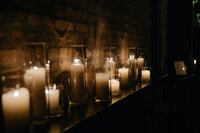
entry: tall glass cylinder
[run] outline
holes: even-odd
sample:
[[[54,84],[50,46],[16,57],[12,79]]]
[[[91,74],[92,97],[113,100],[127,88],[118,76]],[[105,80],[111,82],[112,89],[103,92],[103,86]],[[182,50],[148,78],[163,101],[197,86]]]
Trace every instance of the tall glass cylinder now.
[[[144,63],[145,59],[144,54],[144,49],[142,48],[138,48],[138,56],[137,60],[138,66],[138,80],[141,80],[141,75],[142,67],[144,67]]]
[[[3,73],[1,77],[2,86],[3,92],[1,97],[2,101],[3,120],[4,126],[4,131],[5,133],[16,132],[30,132],[31,122],[31,110],[30,93],[28,89],[24,86],[23,75],[22,71],[8,71],[4,73]]]
[[[87,66],[86,59],[86,47],[83,45],[70,45],[68,47],[71,52],[70,67],[69,66],[70,80],[69,97],[69,104],[74,105],[82,105],[87,103],[86,83],[86,64]]]
[[[45,91],[46,81],[46,67],[45,69],[47,53],[46,46],[46,44],[41,42],[34,42],[32,43],[28,43],[24,46],[24,50],[25,64],[24,63],[25,69],[24,78],[25,86],[30,89],[32,106],[32,118],[34,122],[41,121],[39,120],[44,120],[48,113],[46,107]]]
[[[130,69],[130,77],[131,83],[132,83],[136,81],[137,81],[138,77],[138,71],[137,56],[137,48],[135,47],[129,47],[128,50],[128,58],[127,63]]]
[[[109,74],[114,74],[116,73],[116,69],[117,55],[117,51],[116,47],[104,47],[103,50],[103,56],[104,68],[104,72],[108,73],[109,72],[111,73]]]

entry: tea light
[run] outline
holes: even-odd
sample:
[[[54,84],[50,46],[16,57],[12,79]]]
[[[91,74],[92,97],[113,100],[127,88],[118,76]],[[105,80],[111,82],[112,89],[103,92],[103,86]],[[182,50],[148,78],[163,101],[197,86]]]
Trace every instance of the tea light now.
[[[80,63],[80,60],[78,59],[74,59],[74,63],[72,65],[71,63],[70,70],[70,76],[71,86],[70,99],[73,101],[80,101],[84,100],[85,96],[84,98],[85,92],[85,84],[84,80],[85,82],[84,71],[85,73],[84,69],[84,65]]]
[[[121,80],[120,81],[121,85],[123,86],[127,86],[128,84],[128,79],[129,75],[128,77],[129,73],[129,69],[124,67],[123,68],[119,68],[118,71],[120,75]]]
[[[141,76],[142,80],[143,81],[150,81],[150,70],[142,70],[142,78]]]
[[[52,114],[56,113],[59,107],[59,89],[56,89],[56,84],[54,84],[53,88],[48,90],[45,90],[46,98],[47,103],[49,103],[50,109],[50,114]]]
[[[109,80],[109,74],[107,73],[96,73],[96,94],[97,98],[102,99],[110,98],[109,97],[109,88],[108,84]]]
[[[27,69],[24,75],[24,79],[25,85],[26,86],[30,88],[31,88],[32,97],[31,97],[32,102],[33,114],[33,118],[40,118],[44,116],[46,112],[46,107],[45,90],[45,73],[46,75],[45,68],[43,67],[38,67],[34,66],[33,68],[29,69]]]
[[[111,74],[115,74],[115,70],[116,62],[112,60],[114,59],[110,58],[110,60],[108,57],[107,60],[105,63],[104,70],[105,72],[109,72],[109,68],[110,66],[110,70]]]
[[[19,130],[17,128],[27,127],[30,122],[30,96],[29,92],[27,88],[18,88],[20,89],[15,89],[6,93],[5,92],[2,96],[2,106],[4,118],[5,128],[6,131],[11,131],[9,130],[15,131]]]
[[[118,80],[112,79],[111,80],[111,85],[112,95],[118,95],[120,92],[120,84]]]

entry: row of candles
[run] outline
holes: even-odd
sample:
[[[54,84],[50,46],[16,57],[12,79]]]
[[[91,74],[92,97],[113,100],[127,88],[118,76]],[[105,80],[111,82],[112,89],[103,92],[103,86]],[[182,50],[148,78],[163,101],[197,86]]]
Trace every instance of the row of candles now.
[[[6,132],[18,131],[16,129],[21,129],[25,130],[24,126],[28,126],[28,124],[32,121],[36,122],[45,120],[49,116],[59,115],[62,113],[61,108],[63,100],[63,95],[68,95],[68,100],[63,102],[69,102],[70,105],[82,105],[87,103],[86,80],[94,80],[94,90],[95,94],[94,99],[95,102],[100,102],[111,101],[111,96],[120,96],[122,90],[128,89],[130,82],[136,81],[149,82],[150,80],[150,72],[149,67],[144,67],[145,60],[143,56],[136,58],[135,53],[131,53],[128,59],[123,61],[117,61],[115,57],[105,57],[106,59],[102,65],[99,66],[95,72],[95,79],[88,79],[86,72],[87,66],[86,57],[85,46],[81,45],[81,46],[76,45],[68,48],[72,49],[71,54],[72,60],[70,64],[69,71],[69,79],[67,79],[70,87],[68,89],[69,94],[63,94],[65,87],[61,84],[54,84],[49,83],[49,68],[50,63],[46,63],[46,48],[45,44],[41,43],[31,43],[26,46],[25,52],[24,56],[27,58],[25,68],[22,76],[11,76],[3,75],[2,78],[3,87],[2,102],[2,107],[4,119],[4,127]],[[16,82],[12,81],[17,78]],[[11,84],[8,80],[12,80]],[[23,83],[18,82],[23,80]]]

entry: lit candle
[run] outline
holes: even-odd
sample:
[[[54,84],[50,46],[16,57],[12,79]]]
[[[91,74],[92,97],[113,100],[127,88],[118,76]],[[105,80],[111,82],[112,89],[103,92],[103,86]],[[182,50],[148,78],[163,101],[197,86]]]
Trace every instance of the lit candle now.
[[[74,63],[72,65],[71,63],[70,70],[70,79],[71,85],[70,96],[70,100],[75,102],[83,102],[81,101],[85,100],[85,82],[84,65],[80,63],[80,60],[78,59],[74,59]]]
[[[30,96],[29,91],[25,88],[18,88],[20,89],[15,89],[13,90],[3,94],[2,97],[2,106],[4,118],[5,130],[7,132],[15,132],[20,130],[24,130],[23,131],[27,128],[30,123]]]
[[[118,80],[112,79],[111,80],[111,85],[112,95],[119,95],[120,93],[120,84]]]
[[[112,60],[114,59],[111,58],[109,60],[108,58],[106,62],[105,63],[104,70],[105,72],[109,72],[109,68],[110,66],[110,70],[111,74],[115,74],[115,70],[116,62]]]
[[[197,61],[198,60],[194,59],[194,73],[196,73],[196,67]]]
[[[45,68],[43,67],[33,67],[33,68],[26,70],[25,74],[24,75],[24,79],[25,85],[29,88],[31,88],[31,92],[32,98],[31,96],[32,104],[33,118],[36,119],[34,118],[39,119],[37,118],[41,119],[41,117],[44,117],[46,113],[46,107],[45,90],[45,79],[46,81],[45,74]]]
[[[109,98],[109,85],[108,87],[109,74],[107,73],[96,73],[96,93],[97,99],[105,99]]]
[[[150,81],[150,70],[142,70],[142,81]]]
[[[48,103],[50,107],[50,114],[58,113],[56,112],[60,110],[58,110],[59,108],[59,89],[56,89],[56,84],[54,84],[53,88],[48,90],[45,90],[46,96],[47,105]]]
[[[124,87],[128,85],[128,81],[129,75],[128,77],[129,73],[129,69],[124,67],[123,68],[119,68],[118,71],[120,75],[119,75],[121,80],[120,81],[121,85]]]
[[[141,68],[144,66],[144,58],[140,57],[137,59],[138,65],[138,67]]]

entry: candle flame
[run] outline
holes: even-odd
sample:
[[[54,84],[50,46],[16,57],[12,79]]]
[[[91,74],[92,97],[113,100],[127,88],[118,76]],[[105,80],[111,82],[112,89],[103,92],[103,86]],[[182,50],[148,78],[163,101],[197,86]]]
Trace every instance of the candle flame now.
[[[56,84],[54,84],[53,88],[55,91],[56,87]]]
[[[14,92],[14,97],[18,97],[19,96],[19,92],[17,91]]]
[[[185,70],[184,66],[182,69],[183,70]]]
[[[33,69],[37,70],[39,68],[36,66],[34,66]]]
[[[48,94],[48,90],[46,88],[45,93]]]
[[[79,63],[80,61],[80,60],[75,58],[74,61],[74,63]]]
[[[195,58],[194,63],[196,66],[196,60]]]
[[[113,58],[107,58],[107,61],[113,61]]]
[[[130,55],[129,58],[134,58],[135,56],[134,55]]]

